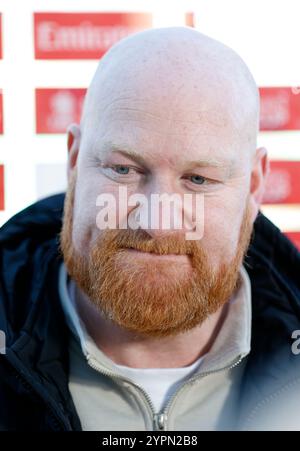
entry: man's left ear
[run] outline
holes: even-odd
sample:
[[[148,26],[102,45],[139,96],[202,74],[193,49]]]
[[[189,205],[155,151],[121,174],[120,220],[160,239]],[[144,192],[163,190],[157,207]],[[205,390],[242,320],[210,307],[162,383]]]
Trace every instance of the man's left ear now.
[[[67,170],[68,180],[72,171],[75,167],[77,162],[77,160],[80,144],[81,135],[80,128],[77,124],[72,124],[68,127],[67,131],[68,139],[67,138],[68,158],[68,165]]]
[[[255,218],[259,210],[263,197],[265,189],[265,183],[267,176],[269,172],[269,162],[266,148],[262,147],[257,149],[254,156],[252,169],[251,173],[250,190],[250,197],[253,209],[254,217]]]

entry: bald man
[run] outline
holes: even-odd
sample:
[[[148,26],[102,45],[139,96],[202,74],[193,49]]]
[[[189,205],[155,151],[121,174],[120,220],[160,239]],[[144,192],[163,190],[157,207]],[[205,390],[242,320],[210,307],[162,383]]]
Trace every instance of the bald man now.
[[[300,390],[300,379],[297,334],[300,316],[299,253],[281,232],[259,212],[268,166],[266,150],[256,145],[259,120],[259,94],[251,74],[242,59],[230,48],[190,28],[173,27],[144,31],[118,42],[101,60],[87,93],[80,125],[71,124],[68,133],[68,192],[42,200],[13,217],[1,230],[0,329],[5,332],[6,348],[0,360],[0,428],[6,430],[181,431],[300,428],[300,416],[282,419],[282,405],[286,402],[285,413]],[[176,202],[167,202],[169,196],[175,196]]]

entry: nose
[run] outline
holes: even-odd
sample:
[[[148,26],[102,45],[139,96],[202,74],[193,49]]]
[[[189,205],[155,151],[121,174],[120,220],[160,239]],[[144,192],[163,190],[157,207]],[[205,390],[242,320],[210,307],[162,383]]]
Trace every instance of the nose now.
[[[191,224],[192,216],[191,208],[186,208],[186,203],[184,193],[179,190],[175,190],[171,181],[166,179],[162,180],[156,179],[140,197],[138,205],[131,212],[131,218],[128,218],[131,228],[137,228],[137,225],[144,230],[153,238],[160,238],[171,234],[175,234],[179,236],[184,235],[192,229]]]
[[[183,220],[183,205],[182,198],[178,193],[168,192],[152,193],[148,199],[148,211],[149,213],[148,226],[146,230],[152,238],[159,238],[164,236],[168,236],[172,234],[180,235],[184,233]]]

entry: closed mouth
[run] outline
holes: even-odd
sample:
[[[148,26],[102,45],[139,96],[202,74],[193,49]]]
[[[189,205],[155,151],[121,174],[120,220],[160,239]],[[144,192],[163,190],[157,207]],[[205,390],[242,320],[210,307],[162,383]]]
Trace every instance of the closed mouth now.
[[[165,253],[163,254],[149,251],[145,251],[130,247],[125,249],[128,250],[128,251],[143,255],[155,258],[177,258],[181,257],[182,258],[186,258],[190,256],[188,254],[170,253]]]

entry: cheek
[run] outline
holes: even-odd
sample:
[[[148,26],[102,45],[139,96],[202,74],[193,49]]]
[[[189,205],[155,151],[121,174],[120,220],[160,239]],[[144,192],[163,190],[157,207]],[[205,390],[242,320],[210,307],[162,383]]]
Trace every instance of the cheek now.
[[[96,204],[97,198],[102,191],[101,186],[97,181],[88,176],[85,176],[77,179],[75,194],[73,214],[73,226],[72,237],[74,248],[82,255],[86,254],[91,241],[97,236],[98,232],[96,222],[96,218],[99,208]]]
[[[114,222],[114,218],[116,218],[116,226],[127,218],[129,213],[134,207],[127,207],[127,201],[123,194],[122,190],[119,190],[119,185],[98,174],[96,178],[91,172],[77,179],[73,215],[73,229],[72,238],[75,249],[83,255],[86,254],[90,246],[90,242],[102,233],[103,229],[100,225],[107,222],[106,218],[102,222],[102,219],[106,216],[104,212],[108,213],[111,220]],[[129,188],[126,195],[129,197],[131,193]]]
[[[73,223],[72,238],[74,247],[76,251],[82,255],[85,255],[89,247],[89,244],[94,234],[94,229],[96,225],[95,218],[96,211],[93,205],[90,206],[86,204],[84,206],[79,201],[75,203],[73,218]]]
[[[236,204],[232,202],[229,205],[224,202],[223,204],[210,205],[206,205],[205,211],[204,230],[204,235],[202,241],[202,245],[210,256],[214,265],[219,265],[221,261],[232,259],[236,252],[245,205]]]

